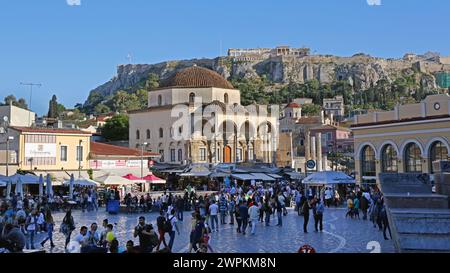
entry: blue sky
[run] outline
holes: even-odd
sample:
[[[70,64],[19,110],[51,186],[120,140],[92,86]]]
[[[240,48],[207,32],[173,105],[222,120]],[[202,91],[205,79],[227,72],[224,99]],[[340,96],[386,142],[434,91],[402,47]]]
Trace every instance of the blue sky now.
[[[282,44],[293,46],[308,46],[318,53],[348,56],[360,52],[382,57],[400,57],[407,52],[423,53],[430,50],[440,52],[444,55],[450,55],[450,28],[448,24],[448,13],[450,9],[450,1],[434,0],[382,0],[380,5],[369,5],[367,0],[160,0],[81,0],[80,5],[70,6],[67,0],[0,0],[0,99],[11,93],[18,97],[24,97],[29,101],[29,88],[19,85],[20,82],[34,82],[44,84],[33,92],[32,108],[40,114],[46,113],[51,95],[56,94],[60,103],[72,108],[76,102],[84,102],[90,90],[107,81],[115,74],[117,64],[128,63],[127,56],[130,52],[133,56],[133,63],[155,63],[166,60],[211,57],[226,53],[226,49],[232,47],[271,47]],[[80,0],[68,0],[74,3]],[[376,3],[380,0],[368,0]]]

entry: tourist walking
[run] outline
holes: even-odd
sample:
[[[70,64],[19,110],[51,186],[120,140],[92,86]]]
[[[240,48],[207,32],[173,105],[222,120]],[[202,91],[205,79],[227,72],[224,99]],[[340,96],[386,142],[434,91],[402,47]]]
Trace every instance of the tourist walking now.
[[[242,226],[241,231],[243,234],[243,235],[247,234],[245,233],[248,223],[248,211],[247,202],[244,200],[239,207],[239,214],[242,222]]]
[[[282,224],[282,219],[283,207],[281,203],[280,199],[276,199],[276,209],[278,220],[278,222],[276,226],[280,226],[281,228]]]
[[[226,215],[228,208],[228,203],[225,197],[225,196],[222,195],[220,199],[219,207],[220,215],[221,218],[220,221],[222,225],[224,224],[228,224],[225,221]]]
[[[268,198],[266,198],[264,202],[263,208],[265,215],[265,226],[269,226],[270,220],[270,216],[272,212],[272,209],[270,205],[270,199]]]
[[[259,209],[256,202],[253,202],[252,206],[248,209],[248,213],[250,221],[251,227],[251,235],[253,235],[255,234],[256,226],[259,216]]]
[[[157,221],[157,225],[159,236],[159,241],[157,246],[157,250],[161,249],[160,248],[161,243],[163,243],[165,248],[166,246],[167,248],[167,244],[165,240],[165,235],[166,217],[164,216],[164,212],[161,208],[160,212],[160,216],[158,216]]]
[[[156,234],[153,230],[153,226],[150,224],[146,224],[145,221],[145,217],[141,216],[139,219],[138,225],[135,228],[133,236],[136,237],[134,238],[139,237],[139,246],[142,254],[143,253],[150,253],[154,250],[153,249],[158,243],[159,242],[158,238]]]
[[[41,242],[41,246],[44,247],[46,242],[49,240],[50,240],[50,244],[51,248],[54,248],[55,246],[53,242],[53,239],[54,223],[55,225],[54,220],[50,209],[47,209],[45,216],[45,222],[47,233],[47,237]]]
[[[234,212],[236,219],[236,221],[238,225],[237,230],[238,233],[241,233],[242,219],[241,215],[240,214],[240,208],[242,204],[242,201],[240,201],[236,204],[238,204],[235,209],[235,214]]]
[[[217,231],[218,231],[218,218],[219,208],[214,199],[213,201],[212,199],[212,203],[209,207],[209,213],[211,222],[211,226],[212,232]]]
[[[64,216],[63,221],[60,228],[60,232],[64,234],[65,236],[65,249],[66,249],[68,244],[69,244],[72,232],[76,229],[75,228],[74,220],[71,213],[71,212],[70,208],[66,213],[65,218]]]
[[[324,206],[323,202],[319,199],[315,204],[313,210],[315,225],[315,229],[316,233],[320,229],[321,232],[323,229],[323,220]]]
[[[302,209],[302,211],[304,219],[304,223],[303,227],[304,233],[308,233],[307,228],[309,220],[309,212],[310,208],[309,201],[306,200],[303,204]]]
[[[234,215],[236,203],[234,199],[234,195],[231,195],[230,198],[229,207],[228,205],[230,220],[230,225],[234,225]]]
[[[175,210],[173,208],[168,218],[167,219],[166,226],[167,224],[167,230],[170,230],[169,233],[170,238],[168,248],[172,251],[173,246],[176,232],[177,232],[179,236],[180,234],[177,223],[177,218],[175,214]]]
[[[29,249],[35,249],[34,244],[34,237],[38,228],[37,219],[38,221],[38,215],[36,210],[33,210],[27,218],[26,223],[27,239],[26,248]]]

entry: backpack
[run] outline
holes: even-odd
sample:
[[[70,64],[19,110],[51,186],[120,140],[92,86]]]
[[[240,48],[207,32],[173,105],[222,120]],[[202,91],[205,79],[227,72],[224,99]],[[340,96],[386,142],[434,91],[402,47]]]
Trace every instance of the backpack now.
[[[157,225],[158,229],[160,229],[164,230],[165,222],[166,222],[166,218],[163,216],[159,216],[157,219]]]
[[[171,221],[175,216],[170,217],[172,218],[166,220],[164,224],[164,231],[167,232],[171,232],[173,228]]]
[[[150,235],[150,242],[152,246],[157,246],[159,242],[159,239],[157,234],[153,232],[152,231],[152,235]]]

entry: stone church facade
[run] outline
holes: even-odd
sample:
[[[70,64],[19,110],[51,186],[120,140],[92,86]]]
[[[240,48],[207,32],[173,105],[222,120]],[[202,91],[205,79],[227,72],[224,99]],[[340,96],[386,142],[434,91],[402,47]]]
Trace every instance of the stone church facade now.
[[[159,88],[148,92],[148,108],[129,112],[130,123],[129,136],[130,148],[142,148],[147,151],[157,152],[161,154],[161,162],[176,164],[201,163],[223,163],[250,162],[254,161],[272,163],[274,159],[278,136],[278,108],[254,104],[245,107],[240,104],[240,92],[216,72],[202,67],[192,66],[176,73],[161,83]]]

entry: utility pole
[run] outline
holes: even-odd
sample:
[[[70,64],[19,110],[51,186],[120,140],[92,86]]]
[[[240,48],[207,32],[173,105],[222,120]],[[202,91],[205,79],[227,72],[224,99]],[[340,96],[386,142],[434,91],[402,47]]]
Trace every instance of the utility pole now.
[[[143,175],[143,166],[144,150],[144,146],[147,146],[148,144],[147,142],[143,142],[145,143],[140,144],[141,148],[141,178],[145,177]]]
[[[29,113],[28,124],[32,125],[31,124],[31,115],[32,99],[33,86],[40,87],[42,86],[42,84],[34,83],[26,83],[20,82],[20,85],[29,86],[30,86],[30,94],[29,107],[28,107],[30,111]]]
[[[79,169],[79,179],[81,179],[81,173],[82,165],[81,167],[82,157],[82,141],[81,139],[79,140],[78,153]]]

